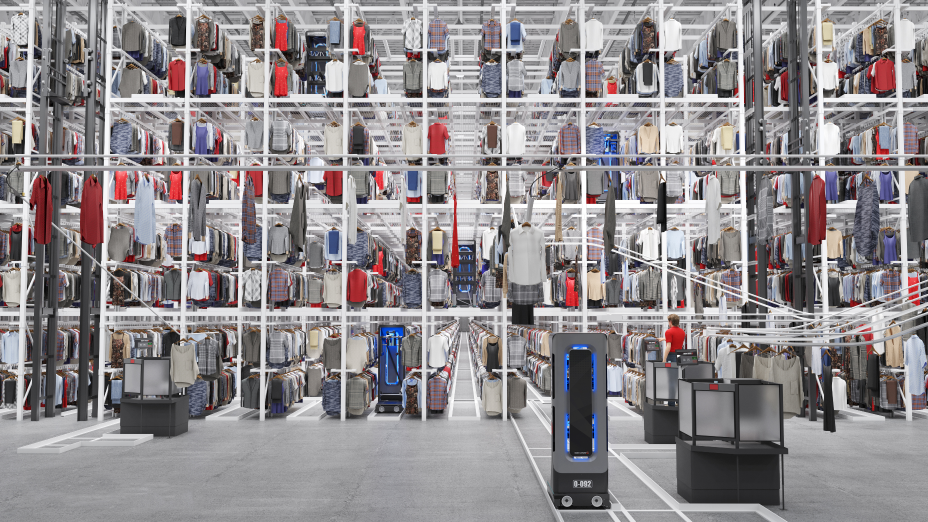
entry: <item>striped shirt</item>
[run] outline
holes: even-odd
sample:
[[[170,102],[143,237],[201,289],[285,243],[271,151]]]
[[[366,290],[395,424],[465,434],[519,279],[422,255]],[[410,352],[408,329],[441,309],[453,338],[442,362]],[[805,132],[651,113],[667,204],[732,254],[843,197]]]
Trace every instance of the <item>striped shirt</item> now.
[[[247,176],[242,207],[242,241],[247,244],[251,244],[255,242],[256,238],[257,227],[255,197],[255,185],[252,176]]]
[[[272,138],[270,147],[271,151],[277,153],[286,152],[290,152],[291,146],[291,140],[292,128],[289,122],[285,120],[277,120],[272,123],[272,130],[271,134]]]
[[[586,61],[585,68],[585,88],[589,91],[599,91],[602,89],[602,85],[604,73],[604,69],[602,63],[596,59],[591,59]]]
[[[523,91],[525,87],[524,78],[525,80],[526,70],[522,60],[510,60],[507,65],[507,88],[511,91]]]
[[[559,152],[561,155],[576,154],[581,154],[580,141],[580,136],[579,127],[571,123],[567,123],[566,125],[562,126],[558,133]]]
[[[483,24],[481,32],[483,40],[483,47],[488,50],[501,48],[501,26],[499,22],[494,19],[483,22]]]
[[[526,358],[526,339],[520,336],[511,335],[508,339],[507,343],[508,359],[508,367],[513,368],[520,368],[525,364]]]
[[[480,85],[483,93],[499,95],[502,89],[501,78],[501,73],[502,67],[500,63],[490,64],[488,63],[483,65],[480,72]]]
[[[447,48],[446,46],[449,33],[447,24],[440,19],[437,18],[430,21],[428,35],[428,49],[437,52],[444,52]]]

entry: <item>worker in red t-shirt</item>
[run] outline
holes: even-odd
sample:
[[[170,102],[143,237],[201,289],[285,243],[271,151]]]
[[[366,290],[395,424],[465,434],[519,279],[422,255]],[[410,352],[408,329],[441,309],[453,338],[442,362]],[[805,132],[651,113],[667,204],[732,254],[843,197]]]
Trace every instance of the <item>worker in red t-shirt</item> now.
[[[685,331],[679,327],[680,317],[676,314],[670,314],[668,317],[669,326],[665,333],[665,337],[657,339],[665,344],[663,355],[663,362],[677,362],[677,351],[684,349],[685,345]]]

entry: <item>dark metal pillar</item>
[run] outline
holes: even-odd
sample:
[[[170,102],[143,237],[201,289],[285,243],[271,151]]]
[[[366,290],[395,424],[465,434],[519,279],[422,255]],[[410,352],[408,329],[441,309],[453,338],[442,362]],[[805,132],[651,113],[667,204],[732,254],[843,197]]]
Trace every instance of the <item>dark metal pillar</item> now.
[[[92,352],[95,358],[93,383],[104,377],[100,368],[102,361],[96,360],[99,352],[97,347],[102,335],[100,328],[100,301],[94,302],[94,287],[95,283],[100,293],[102,275],[97,267],[85,252],[93,253],[98,263],[102,262],[101,255],[102,248],[98,244],[95,251],[93,246],[82,242],[81,267],[81,295],[79,348],[78,421],[88,421],[88,401],[91,395],[88,385],[89,377],[89,363]],[[95,78],[88,85],[85,112],[85,134],[86,142],[92,148],[95,143],[98,103],[96,86],[100,81],[97,70],[98,50],[105,49],[105,40],[100,38],[101,16],[105,18],[106,8],[106,0],[100,2],[88,1],[88,23],[87,44],[85,60],[85,74],[87,78]],[[96,166],[97,158],[86,158],[85,165]],[[85,170],[84,177],[85,182],[92,176],[99,173]],[[97,401],[93,401],[93,417],[98,416]],[[105,94],[108,89],[104,88],[100,91]],[[94,325],[91,331],[91,319]],[[103,150],[101,145],[97,150]],[[105,87],[105,78],[102,83]]]
[[[809,97],[810,82],[808,56],[808,26],[807,4],[806,0],[787,0],[789,64],[788,62],[790,126],[789,154],[808,154],[812,152],[811,139]],[[793,308],[798,311],[802,310],[804,300],[806,309],[810,314],[814,313],[815,277],[813,266],[812,245],[808,243],[808,228],[804,227],[801,213],[802,203],[799,184],[803,183],[803,193],[810,194],[812,171],[792,172],[792,192],[791,197],[793,240],[793,250],[791,264],[793,279]],[[811,372],[807,387],[808,391],[810,420],[817,420],[817,385]],[[810,166],[809,159],[790,159],[790,165]],[[806,204],[805,221],[809,224],[810,210]],[[802,251],[804,246],[805,250],[804,269]]]
[[[763,61],[762,0],[743,0],[744,55],[745,79],[745,153],[749,155],[763,153],[765,140],[763,94]],[[748,261],[755,261],[754,271],[749,270],[749,292],[755,292],[762,302],[767,298],[767,259],[766,242],[757,241],[757,199],[764,176],[761,172],[747,172],[748,197],[747,202],[747,214],[754,217],[754,226],[748,226],[749,240],[749,249],[756,246],[756,254],[749,253]],[[767,312],[767,307],[748,303],[748,313],[753,315],[757,326],[763,326],[763,317]],[[748,165],[761,165],[767,162],[761,159],[750,159]]]

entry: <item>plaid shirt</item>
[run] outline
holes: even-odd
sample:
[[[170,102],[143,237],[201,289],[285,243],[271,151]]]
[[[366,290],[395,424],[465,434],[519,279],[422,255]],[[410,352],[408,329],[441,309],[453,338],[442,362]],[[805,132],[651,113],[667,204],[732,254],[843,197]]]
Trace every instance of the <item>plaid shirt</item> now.
[[[243,282],[243,299],[246,301],[260,301],[262,288],[261,274],[261,270],[249,270],[244,272],[242,276]]]
[[[446,302],[450,297],[450,287],[447,273],[441,270],[434,269],[429,272],[428,289],[428,297],[429,301],[434,303],[439,302]]]
[[[732,269],[722,273],[720,277],[720,281],[724,289],[727,302],[735,302],[740,300],[740,293],[742,281],[741,271]]]
[[[278,331],[274,331],[269,335],[268,342],[267,362],[273,364],[281,364],[287,362],[287,350],[288,338],[286,333]]]
[[[269,279],[269,300],[271,303],[289,301],[289,288],[291,284],[290,277],[286,270],[276,267],[270,272]]]
[[[64,301],[65,297],[65,291],[68,284],[67,278],[65,274],[59,271],[58,282],[58,301]]]
[[[499,303],[502,298],[502,289],[496,287],[496,278],[494,270],[487,270],[481,275],[480,282],[481,298],[484,303]]]
[[[501,49],[501,26],[499,22],[494,19],[492,19],[483,23],[482,29],[483,43],[484,49]]]
[[[595,59],[586,60],[585,69],[586,73],[585,78],[585,88],[589,91],[600,91],[602,88],[604,69],[600,61]]]
[[[576,154],[581,154],[580,139],[580,134],[579,127],[571,123],[567,123],[566,125],[562,126],[558,133],[559,152],[561,155]]]
[[[63,331],[58,330],[56,337],[56,361],[62,361],[66,360],[67,356],[67,349],[66,336]]]
[[[176,223],[168,226],[165,231],[164,238],[166,245],[167,254],[172,257],[180,257],[182,254],[182,248],[183,234],[182,227],[180,224]]]
[[[431,410],[444,410],[447,406],[448,402],[447,387],[447,382],[444,377],[437,375],[429,379],[427,383],[427,407]]]
[[[591,227],[587,233],[588,242],[587,243],[588,253],[587,251],[588,260],[595,261],[599,261],[602,259],[603,251],[603,232],[602,228],[596,227]]]
[[[254,244],[257,237],[257,226],[255,200],[255,188],[252,176],[247,176],[243,200],[242,201],[242,241],[247,244]]]
[[[446,44],[449,33],[447,24],[440,19],[432,19],[429,24],[428,37],[428,49],[438,52],[443,52],[447,49]]]
[[[880,280],[882,284],[883,294],[883,301],[890,301],[899,298],[900,296],[899,292],[901,288],[901,281],[900,274],[894,270],[886,270],[881,275]]]
[[[511,368],[519,368],[523,367],[526,361],[526,339],[520,336],[510,335],[507,342],[508,360],[508,366]]]
[[[918,148],[917,129],[915,125],[907,121],[904,125],[904,154],[918,154]]]
[[[346,385],[346,408],[349,413],[355,411],[357,415],[361,415],[368,405],[368,391],[367,381],[361,377],[355,377],[347,380]]]

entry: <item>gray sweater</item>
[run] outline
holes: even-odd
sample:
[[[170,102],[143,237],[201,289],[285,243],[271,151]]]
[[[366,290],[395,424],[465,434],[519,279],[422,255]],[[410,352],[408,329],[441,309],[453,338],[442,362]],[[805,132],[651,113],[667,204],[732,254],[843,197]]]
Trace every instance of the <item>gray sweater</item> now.
[[[422,90],[422,63],[419,61],[408,61],[404,64],[403,71],[403,82],[404,90],[417,92]]]
[[[170,370],[171,378],[177,387],[182,388],[188,387],[195,383],[197,376],[200,372],[195,356],[195,344],[181,344],[177,343],[172,346],[171,353],[171,366]]]
[[[206,190],[200,180],[195,178],[191,183],[189,189],[190,206],[188,217],[188,232],[195,241],[203,241],[206,231],[205,219],[206,201]]]
[[[568,25],[566,22],[561,24],[559,39],[560,45],[562,52],[579,52],[581,46],[580,43],[580,25],[575,22]]]
[[[347,85],[349,96],[358,98],[363,97],[367,94],[371,85],[371,76],[369,66],[362,62],[353,62],[349,68],[348,85]]]
[[[120,96],[124,98],[128,97],[134,94],[142,94],[143,78],[143,74],[141,70],[137,68],[125,68],[122,72],[119,88]]]
[[[719,254],[721,259],[726,262],[741,261],[741,232],[737,230],[732,231],[722,231],[719,246]]]
[[[127,227],[118,226],[111,229],[107,245],[108,255],[111,260],[118,262],[124,261],[130,250],[132,239],[132,230]]]
[[[253,151],[263,151],[263,137],[264,125],[263,121],[257,120],[248,120],[245,125],[245,139],[247,148]]]
[[[582,81],[580,61],[574,61],[564,61],[561,65],[557,77],[561,89],[579,89]]]

